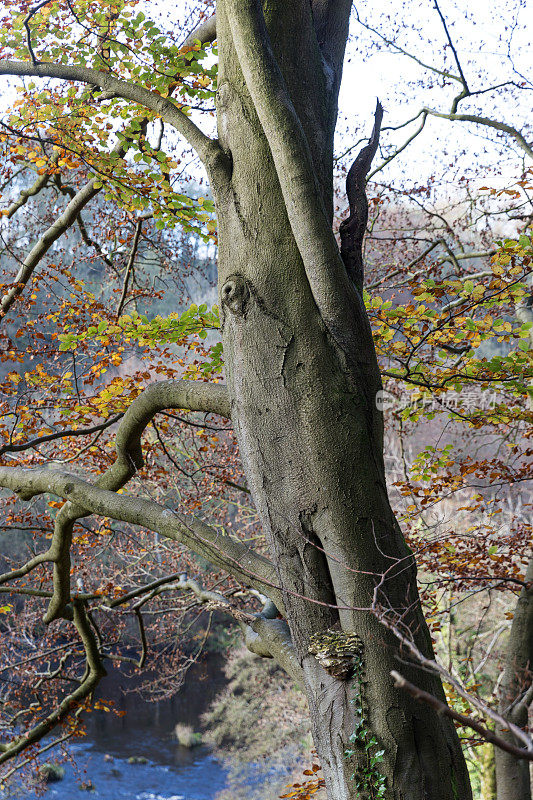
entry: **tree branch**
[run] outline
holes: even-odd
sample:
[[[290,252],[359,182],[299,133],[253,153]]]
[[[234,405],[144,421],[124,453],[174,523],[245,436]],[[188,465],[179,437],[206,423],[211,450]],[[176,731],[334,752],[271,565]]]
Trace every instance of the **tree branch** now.
[[[98,178],[94,178],[79,190],[71,199],[62,213],[43,234],[33,247],[22,264],[11,287],[0,300],[0,320],[6,315],[16,300],[20,296],[31,277],[36,267],[55,241],[60,238],[63,234],[76,220],[82,209],[101,191],[101,187],[95,187]],[[121,142],[113,148],[112,153],[123,155],[125,151],[125,144]]]
[[[117,422],[125,415],[120,413],[97,425],[87,428],[68,429],[44,435],[22,443],[8,444],[0,447],[0,455],[6,453],[24,451],[58,439],[90,435],[96,433],[103,431]]]
[[[463,87],[463,93],[460,93],[465,97],[470,94],[470,90],[461,66],[457,51],[450,34],[446,20],[438,4],[437,0],[434,0],[434,5],[442,24],[449,44],[453,54],[454,58],[461,80]]]
[[[133,271],[134,264],[142,229],[143,221],[142,219],[138,219],[136,225],[132,244],[129,257],[124,272],[123,285],[120,300],[117,308],[116,315],[117,320],[118,320],[123,310],[126,299],[130,276]]]
[[[96,514],[143,527],[182,544],[245,584],[252,586],[271,598],[278,607],[283,609],[282,593],[278,587],[273,566],[268,559],[252,550],[238,540],[211,527],[196,517],[175,512],[150,500],[118,494],[91,484],[71,474],[49,469],[27,469],[15,467],[0,467],[0,485],[17,493],[21,499],[28,499],[41,494],[50,493],[69,501],[68,506],[62,507],[72,514],[74,508],[78,515]],[[49,609],[47,622],[51,618]],[[57,609],[54,616],[58,616]]]
[[[12,758],[40,740],[56,725],[76,710],[76,706],[93,692],[99,681],[106,673],[101,661],[96,640],[83,603],[74,600],[73,607],[73,623],[80,637],[85,651],[86,663],[86,670],[82,681],[78,687],[61,701],[57,708],[31,729],[7,745],[0,754],[0,764]]]
[[[417,700],[424,702],[434,708],[438,714],[448,716],[463,725],[469,727],[477,732],[487,741],[518,758],[533,761],[533,741],[531,744],[531,749],[527,750],[513,745],[503,739],[492,731],[470,717],[457,712],[433,695],[425,691],[420,689],[408,681],[396,671],[391,671],[391,676],[394,680],[395,686],[404,690]]]
[[[221,610],[227,613],[235,619],[242,625],[247,625],[253,617],[253,615],[244,611],[236,605],[234,601],[223,594],[215,590],[205,589],[198,581],[183,574],[174,583],[161,583],[152,589],[147,596],[139,599],[133,606],[133,611],[138,611],[144,604],[157,595],[171,591],[189,591],[193,593],[200,604],[205,605],[211,610]]]
[[[182,48],[191,47],[199,40],[202,45],[216,40],[216,14],[213,15],[199,24],[187,37],[181,46]]]
[[[383,108],[378,99],[376,107],[374,127],[368,143],[360,152],[355,159],[348,173],[346,181],[346,192],[349,204],[349,217],[341,223],[339,230],[341,241],[341,255],[347,270],[348,274],[361,294],[363,290],[364,270],[362,246],[368,220],[368,202],[366,192],[366,176],[370,170],[371,164],[377,150],[383,113]]]
[[[143,464],[141,437],[144,430],[156,413],[167,408],[175,408],[216,413],[230,418],[230,406],[226,386],[181,380],[155,383],[138,396],[130,406],[124,416],[117,432],[116,443],[117,460],[97,481],[97,486],[112,492],[122,488]],[[54,531],[49,549],[33,558],[20,568],[0,576],[0,584],[23,577],[40,564],[50,562],[54,564],[54,593],[44,619],[46,623],[60,615],[61,611],[70,599],[70,547],[73,527],[76,521],[88,513],[84,507],[78,508],[68,502],[57,514],[54,525]]]
[[[50,0],[42,0],[37,6],[30,8],[26,16],[23,21],[23,25],[25,29],[26,33],[26,41],[27,47],[31,60],[33,64],[37,63],[33,49],[31,41],[31,31],[29,25],[30,20],[37,12],[39,10],[52,1]]]
[[[285,619],[271,619],[263,614],[258,614],[253,622],[247,628],[245,632],[245,643],[248,650],[262,657],[273,658],[293,679],[299,685],[304,685],[304,674],[293,643],[288,624]]]
[[[12,218],[17,211],[26,204],[30,197],[37,195],[40,191],[46,187],[51,176],[49,172],[45,171],[43,174],[38,176],[32,186],[28,189],[22,190],[18,198],[10,204],[3,214],[8,219]],[[49,164],[56,166],[59,156],[59,150],[53,154]]]
[[[443,77],[461,84],[461,91],[452,99],[451,111],[447,113],[428,108],[423,108],[422,113],[454,121],[464,121],[487,126],[511,135],[522,149],[529,157],[533,159],[533,148],[527,141],[522,133],[511,125],[478,115],[472,114],[457,114],[456,111],[459,103],[466,98],[493,90],[507,84],[517,85],[511,81],[481,90],[471,91],[464,75],[456,49],[450,36],[446,21],[436,1],[434,0],[434,6],[439,16],[451,49],[459,74],[454,74],[446,70],[439,69],[433,65],[426,63],[416,56],[385,36],[377,29],[365,22],[360,16],[357,8],[354,9],[356,18],[359,24],[382,40],[386,44],[397,52],[413,60],[423,68]]]
[[[241,628],[247,648],[255,654],[265,658],[272,658],[298,683],[303,684],[303,671],[297,657],[287,622],[279,617],[278,607],[272,601],[253,588],[250,593],[257,595],[263,604],[263,610],[258,614],[250,614],[241,609],[229,598],[217,591],[206,589],[196,580],[184,574],[172,576],[179,579],[171,582],[169,577],[158,580],[141,589],[135,590],[110,602],[108,607],[112,608],[138,596],[144,594],[133,607],[134,612],[150,599],[160,593],[174,590],[191,591],[199,601],[210,609],[221,610],[236,619]]]
[[[379,30],[374,28],[362,20],[356,7],[354,7],[355,16],[359,24],[367,30],[376,35],[386,44],[402,54],[413,60],[422,67],[443,77],[457,82],[462,85],[462,80],[460,76],[457,76],[445,70],[441,70],[433,65],[424,62],[416,56],[403,48],[393,41],[386,38]]]
[[[270,562],[231,537],[221,534],[194,517],[179,516],[151,501],[123,497],[115,494],[143,465],[141,437],[147,425],[158,411],[170,408],[217,413],[227,418],[231,415],[226,386],[181,380],[154,383],[134,400],[121,421],[116,439],[117,460],[98,480],[96,486],[64,473],[44,470],[28,470],[6,467],[0,469],[0,485],[13,489],[23,499],[29,499],[36,494],[52,492],[70,501],[57,513],[52,541],[49,550],[37,556],[19,569],[0,577],[0,584],[23,576],[39,564],[51,561],[54,565],[54,594],[45,618],[46,623],[57,617],[70,599],[70,560],[69,553],[73,526],[76,520],[92,512],[146,527],[167,537],[184,543],[240,580],[254,586],[271,597],[282,608],[282,600]]]
[[[368,176],[368,181],[376,174],[383,169],[411,144],[423,130],[427,119],[427,114],[425,111],[421,111],[416,117],[408,121],[410,122],[415,120],[418,116],[422,117],[420,124],[415,130],[392,154],[388,156],[373,170],[372,170]]]
[[[106,72],[92,68],[76,65],[55,64],[48,62],[33,63],[4,60],[0,62],[0,74],[9,75],[46,77],[90,84],[123,99],[134,102],[152,111],[175,128],[188,142],[195,149],[207,170],[211,175],[220,177],[222,171],[226,177],[227,158],[216,141],[205,135],[197,125],[170,100],[131,82],[119,79]]]
[[[462,683],[457,679],[436,660],[426,657],[413,642],[409,629],[404,634],[399,627],[402,623],[400,619],[394,621],[390,619],[387,611],[379,606],[375,599],[371,610],[377,618],[387,629],[391,631],[411,655],[417,663],[434,674],[440,675],[443,680],[454,688],[458,695],[464,699],[484,715],[492,719],[500,726],[511,731],[519,740],[523,741],[527,751],[533,748],[533,744],[530,737],[520,728],[489,707],[478,698],[466,690]]]
[[[506,133],[513,137],[523,151],[531,158],[533,158],[533,148],[526,140],[523,134],[515,128],[505,123],[496,121],[486,117],[470,114],[462,114],[439,112],[430,108],[423,108],[425,113],[435,117],[446,119],[453,121],[471,122],[477,124],[487,126]]]

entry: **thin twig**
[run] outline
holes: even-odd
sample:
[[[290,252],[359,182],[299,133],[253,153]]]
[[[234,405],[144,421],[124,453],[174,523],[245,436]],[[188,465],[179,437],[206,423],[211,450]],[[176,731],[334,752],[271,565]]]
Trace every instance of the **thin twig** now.
[[[530,743],[530,749],[524,749],[513,745],[498,736],[492,731],[468,716],[458,713],[433,695],[417,687],[405,679],[402,675],[395,671],[391,671],[391,676],[394,680],[395,686],[404,690],[416,699],[429,705],[436,710],[438,714],[448,716],[461,724],[474,730],[478,733],[487,741],[518,758],[533,761],[533,742]]]

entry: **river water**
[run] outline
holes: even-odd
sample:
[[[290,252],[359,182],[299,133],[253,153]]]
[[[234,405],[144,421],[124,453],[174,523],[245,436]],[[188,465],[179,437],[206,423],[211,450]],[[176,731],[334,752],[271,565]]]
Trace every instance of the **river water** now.
[[[109,746],[108,751],[120,750],[121,754],[113,756],[113,761],[105,760],[106,755],[95,742],[75,743],[70,749],[76,764],[64,763],[65,777],[60,781],[48,784],[44,797],[48,800],[83,800],[92,798],[96,800],[213,800],[226,784],[226,773],[221,763],[203,746],[182,754],[170,741],[156,739],[145,735],[143,750],[148,760],[146,764],[129,764],[121,742],[115,742],[115,747]],[[20,800],[39,797],[37,793],[26,790],[10,796]],[[82,788],[90,782],[93,787],[89,790]]]
[[[189,748],[179,746],[173,732],[177,722],[199,729],[199,718],[223,683],[220,671],[212,663],[208,671],[191,670],[185,685],[174,697],[155,703],[144,700],[136,693],[130,692],[131,684],[112,674],[105,679],[100,691],[102,697],[113,702],[113,709],[126,713],[122,715],[100,711],[94,712],[87,718],[87,735],[68,744],[70,759],[64,760],[59,751],[50,751],[39,760],[60,763],[66,773],[62,780],[47,784],[43,800],[213,800],[226,785],[227,771],[206,745]],[[17,800],[33,800],[43,794],[13,787],[5,796]],[[127,763],[131,757],[145,759],[147,763]],[[88,790],[82,786],[90,783],[94,787]]]

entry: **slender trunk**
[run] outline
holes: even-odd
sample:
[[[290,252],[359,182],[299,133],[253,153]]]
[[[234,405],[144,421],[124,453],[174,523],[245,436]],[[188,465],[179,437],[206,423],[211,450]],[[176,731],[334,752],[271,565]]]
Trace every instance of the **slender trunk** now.
[[[481,781],[481,800],[497,800],[496,787],[495,756],[495,749],[492,744],[486,743],[482,749],[481,770],[482,768]]]
[[[526,585],[521,591],[517,603],[507,646],[506,661],[499,694],[499,713],[521,728],[528,725],[528,699],[530,705],[533,668],[533,559],[531,557],[526,575]],[[496,766],[497,800],[531,800],[531,789],[529,763],[525,760],[517,758],[499,748],[496,752]],[[497,733],[504,739],[516,745],[515,738],[510,731],[497,728]]]
[[[465,763],[453,724],[394,687],[389,672],[398,666],[397,642],[368,611],[379,575],[390,572],[380,598],[405,617],[422,651],[431,653],[431,640],[419,606],[414,564],[388,502],[382,455],[382,420],[374,399],[381,385],[369,324],[360,295],[353,289],[352,312],[343,330],[332,331],[317,307],[291,227],[271,152],[236,57],[222,1],[217,7],[217,35],[220,52],[218,101],[219,137],[233,164],[230,186],[215,188],[219,226],[219,286],[224,348],[233,419],[249,484],[277,570],[292,638],[303,668],[316,748],[324,770],[329,800],[384,797],[396,800],[468,800],[471,796]],[[267,3],[266,20],[275,53],[309,143],[326,214],[332,206],[332,154],[338,82],[325,71],[307,1]],[[309,649],[312,638],[331,630],[357,634],[362,643],[361,668],[352,679],[325,670]],[[440,681],[418,670],[405,668],[403,672],[424,689],[443,698]],[[363,707],[365,731],[350,743]],[[383,760],[370,769],[368,757],[384,749]],[[339,340],[355,342],[352,353],[339,345]],[[364,783],[366,773],[370,788],[358,792],[355,785]],[[372,736],[376,742],[367,751],[364,745]],[[382,782],[387,794],[378,793]]]

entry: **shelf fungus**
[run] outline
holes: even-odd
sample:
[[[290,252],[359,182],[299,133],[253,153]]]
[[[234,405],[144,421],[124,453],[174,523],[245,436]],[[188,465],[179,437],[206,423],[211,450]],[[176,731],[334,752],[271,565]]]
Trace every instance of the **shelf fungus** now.
[[[347,680],[353,675],[356,664],[360,662],[363,649],[363,642],[357,634],[333,630],[327,630],[326,632],[313,635],[310,640],[308,649],[315,657],[320,664],[330,675],[339,680]]]

